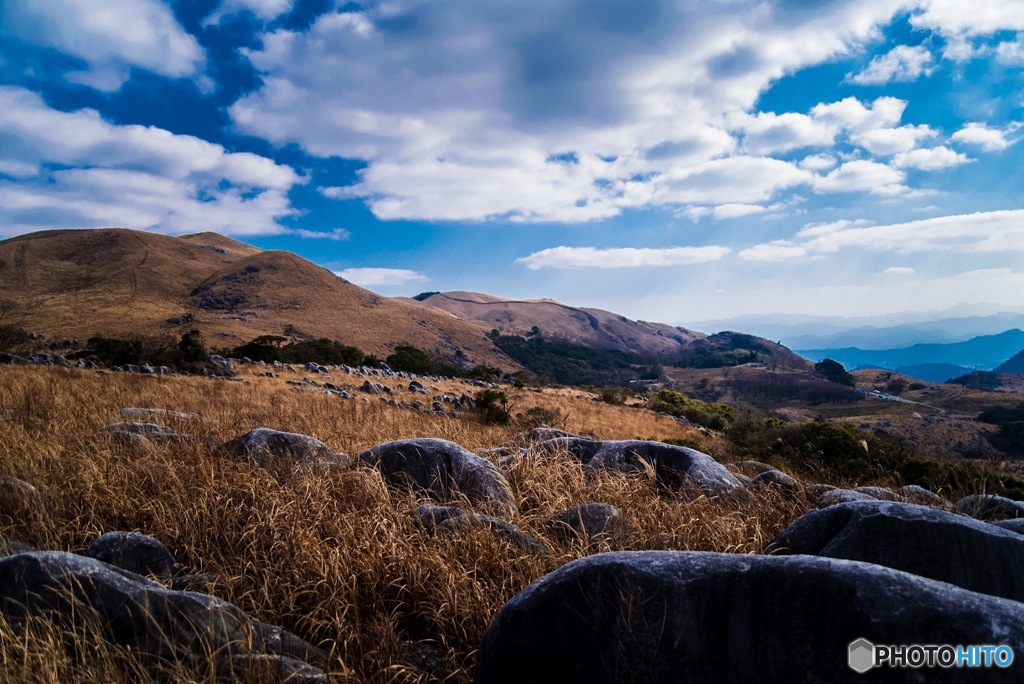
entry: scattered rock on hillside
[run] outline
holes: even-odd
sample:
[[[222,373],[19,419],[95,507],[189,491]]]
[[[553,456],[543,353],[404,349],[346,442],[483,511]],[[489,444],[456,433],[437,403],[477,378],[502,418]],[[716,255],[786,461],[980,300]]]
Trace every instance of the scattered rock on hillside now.
[[[627,472],[645,470],[644,464],[653,468],[659,484],[673,491],[681,491],[694,487],[711,496],[726,494],[741,489],[741,483],[722,465],[706,454],[690,448],[671,445],[659,442],[628,441],[603,441],[587,465],[592,468],[605,468]]]
[[[873,501],[877,499],[865,493],[857,491],[845,489],[831,489],[820,495],[816,501],[815,508],[824,508],[835,505],[849,502],[864,501]]]
[[[279,628],[252,621],[234,605],[204,594],[168,590],[158,583],[93,559],[61,552],[20,553],[0,560],[0,610],[15,626],[27,619],[38,619],[44,615],[59,619],[66,628],[80,632],[97,623],[90,620],[89,613],[94,611],[106,639],[131,649],[158,678],[160,667],[180,663],[205,667],[212,656],[219,676],[227,676],[233,669],[234,657],[256,655],[280,660],[281,672],[288,671],[290,659],[298,659],[319,670],[326,664],[326,653]]]
[[[261,467],[269,467],[277,465],[311,465],[319,463],[333,464],[348,461],[347,455],[336,452],[321,441],[306,435],[279,431],[267,428],[258,428],[222,444],[219,450],[223,453],[240,458],[248,458]]]
[[[992,522],[991,524],[1000,528],[1024,535],[1024,518],[1014,518],[1005,520]]]
[[[46,514],[46,502],[41,493],[31,484],[18,478],[7,476],[0,476],[0,521],[6,520],[20,527],[28,526],[41,521]]]
[[[1024,605],[871,564],[806,556],[761,556],[690,552],[622,552],[594,555],[569,564],[533,583],[504,606],[486,633],[478,654],[477,684],[577,684],[622,681],[646,683],[685,681],[699,683],[767,681],[861,682],[864,678],[847,666],[847,644],[864,637],[881,644],[1006,644],[1019,653],[1024,646]],[[1007,673],[994,668],[971,670],[972,681],[1006,682]],[[873,671],[872,681],[907,682],[907,670]],[[928,676],[939,681],[960,681],[964,673],[953,670],[928,670]]]
[[[958,500],[955,504],[955,511],[983,520],[992,521],[1020,518],[1024,517],[1024,502],[1012,500],[1001,496],[991,495],[971,495]]]
[[[482,529],[530,554],[548,554],[548,548],[533,536],[527,534],[511,523],[500,518],[462,510],[455,507],[428,505],[421,505],[410,514],[419,526],[432,533],[439,531],[450,532],[468,529]]]
[[[198,414],[187,412],[177,412],[159,408],[145,408],[127,407],[120,410],[123,417],[130,418],[158,417],[167,419],[188,420],[194,420],[199,418]]]
[[[556,428],[544,427],[537,427],[532,430],[524,440],[530,444],[535,444],[552,439],[565,437],[566,438],[579,438],[580,436],[570,432]]]
[[[104,534],[94,540],[85,552],[85,556],[101,561],[135,574],[153,576],[163,579],[171,579],[180,573],[181,568],[167,548],[158,540],[151,536],[139,533],[123,531],[112,531]]]
[[[935,506],[940,506],[946,508],[951,508],[952,504],[942,497],[935,493],[918,485],[911,484],[903,486],[895,490],[896,494],[913,503],[925,504]]]
[[[763,472],[754,477],[751,481],[749,486],[754,487],[771,487],[789,493],[797,492],[800,488],[800,484],[795,478],[778,470],[772,469]]]
[[[411,486],[428,493],[437,500],[444,502],[462,494],[474,503],[488,502],[506,507],[517,508],[508,482],[497,466],[451,442],[439,439],[411,439],[394,441],[372,447],[359,455],[359,459],[377,467],[391,485],[402,487]]]
[[[854,489],[853,491],[865,494],[877,500],[890,501],[906,501],[903,498],[891,490],[886,488],[875,486],[862,486]]]
[[[533,445],[528,453],[546,456],[555,455],[561,453],[565,453],[585,464],[589,463],[600,447],[601,442],[581,437],[557,437]]]
[[[803,554],[869,562],[956,585],[969,590],[1024,602],[1024,575],[1019,571],[1024,565],[1024,540],[1015,534],[968,517],[914,504],[882,501],[859,501],[810,511],[790,525],[766,548],[766,553]]]
[[[553,536],[563,542],[580,540],[588,544],[598,544],[604,540],[615,544],[624,542],[632,526],[626,514],[618,508],[609,504],[593,502],[580,505],[557,514],[548,520],[546,525]]]
[[[0,364],[17,365],[29,364],[30,363],[29,359],[22,357],[18,355],[4,352],[0,352]]]
[[[776,470],[773,466],[759,461],[748,460],[746,461],[733,462],[724,464],[731,472],[745,475],[749,477],[754,478],[765,472]]]
[[[173,428],[163,425],[152,423],[128,422],[121,422],[107,425],[102,430],[115,435],[138,435],[155,442],[168,441],[175,439],[179,436]]]

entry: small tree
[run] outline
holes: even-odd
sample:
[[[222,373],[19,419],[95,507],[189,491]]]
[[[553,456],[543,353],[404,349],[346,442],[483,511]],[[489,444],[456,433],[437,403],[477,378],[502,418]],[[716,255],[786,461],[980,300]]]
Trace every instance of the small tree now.
[[[814,369],[828,380],[832,382],[852,387],[855,385],[855,380],[851,374],[847,372],[844,366],[840,363],[830,358],[826,358],[820,362],[815,364]]]

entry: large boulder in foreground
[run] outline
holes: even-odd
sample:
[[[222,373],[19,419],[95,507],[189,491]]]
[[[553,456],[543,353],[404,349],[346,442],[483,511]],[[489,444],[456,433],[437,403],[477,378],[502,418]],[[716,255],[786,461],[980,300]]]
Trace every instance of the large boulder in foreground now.
[[[775,682],[907,682],[918,672],[883,668],[861,676],[847,665],[849,644],[862,637],[876,644],[1008,644],[1019,654],[1024,646],[1024,604],[956,588],[950,585],[870,564],[806,556],[765,556],[688,552],[620,552],[592,556],[573,562],[531,584],[502,608],[485,635],[478,656],[477,684],[590,684],[594,682],[670,683]],[[971,681],[1013,681],[1013,672],[975,669],[970,672]],[[921,681],[964,681],[964,671],[931,669]]]
[[[868,562],[956,585],[969,590],[1024,601],[1024,538],[1017,534],[971,518],[924,506],[875,500],[844,503],[808,512],[789,526],[766,549],[767,553],[804,554]]]
[[[322,668],[327,660],[324,652],[279,628],[253,621],[234,605],[205,594],[169,590],[153,581],[90,558],[61,552],[24,553],[0,559],[0,610],[8,621],[16,625],[25,620],[51,619],[78,633],[101,629],[103,638],[115,644],[130,647],[158,679],[162,669],[177,663],[205,668],[212,661],[219,678],[228,677],[239,670],[239,659],[261,657],[264,667],[276,666],[278,672],[304,671],[311,676],[311,668]],[[316,681],[317,677],[307,676],[299,681]],[[320,681],[327,681],[322,672],[316,669]]]
[[[224,443],[219,449],[221,453],[244,459],[249,459],[257,465],[263,467],[344,463],[348,459],[348,455],[337,453],[322,442],[310,436],[264,428],[258,428]]]
[[[652,467],[659,485],[671,491],[684,491],[696,488],[705,494],[712,496],[726,494],[741,489],[741,483],[727,468],[706,454],[690,448],[649,441],[626,440],[622,441],[602,441],[596,452],[586,465],[592,468],[606,468],[625,472],[642,471]]]
[[[427,494],[436,501],[449,501],[464,495],[471,503],[490,503],[515,508],[515,502],[508,481],[497,466],[452,442],[439,439],[412,439],[393,441],[370,448],[359,455],[359,459],[377,467],[390,484],[401,487],[412,487]]]

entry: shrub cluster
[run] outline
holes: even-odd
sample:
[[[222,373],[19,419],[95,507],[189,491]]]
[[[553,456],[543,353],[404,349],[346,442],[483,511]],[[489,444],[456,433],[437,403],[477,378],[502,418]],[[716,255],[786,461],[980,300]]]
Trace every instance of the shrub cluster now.
[[[90,338],[85,349],[74,354],[69,358],[76,359],[90,359],[105,365],[116,366],[128,364],[137,365],[167,366],[184,373],[200,373],[207,369],[213,369],[202,335],[199,330],[192,330],[183,334],[177,342],[170,336],[138,336],[127,338],[112,338],[97,336]]]

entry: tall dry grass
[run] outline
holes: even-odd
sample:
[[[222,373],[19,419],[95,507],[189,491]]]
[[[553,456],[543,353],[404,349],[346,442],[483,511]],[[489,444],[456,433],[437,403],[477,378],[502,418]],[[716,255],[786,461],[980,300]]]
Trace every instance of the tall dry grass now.
[[[190,377],[155,378],[71,369],[0,367],[0,408],[10,410],[0,421],[0,473],[33,483],[45,498],[46,513],[33,518],[0,516],[0,535],[40,547],[81,553],[94,538],[109,530],[135,530],[160,538],[189,573],[219,573],[227,581],[213,590],[261,621],[281,626],[330,651],[330,672],[339,682],[471,682],[475,650],[497,610],[528,583],[572,560],[597,551],[617,549],[684,549],[754,553],[809,506],[805,500],[758,495],[745,506],[703,498],[664,498],[646,476],[589,472],[569,458],[521,458],[505,468],[520,509],[509,521],[551,546],[550,555],[530,555],[480,529],[434,537],[416,528],[408,512],[426,499],[387,487],[375,469],[358,463],[343,467],[270,471],[215,455],[215,445],[258,426],[314,435],[335,449],[352,454],[379,443],[399,438],[440,437],[472,449],[514,445],[521,426],[487,426],[470,414],[459,418],[425,415],[375,400],[344,400],[307,388],[301,393],[280,378],[246,376],[246,383]],[[129,654],[82,634],[95,654],[95,667],[68,660],[53,626],[33,625],[29,630],[0,624],[0,681],[132,681],[138,673]],[[520,411],[535,405],[557,412],[564,428],[606,439],[667,438],[699,440],[711,452],[724,450],[722,443],[645,409],[606,405],[573,391],[522,392],[515,397]],[[558,544],[543,524],[549,516],[573,506],[598,500],[623,509],[633,523],[628,536],[615,545]],[[115,446],[101,428],[120,420],[123,407],[152,407],[199,414],[197,419],[154,419],[201,440],[137,450]],[[459,394],[468,388],[451,381],[440,388]],[[177,678],[203,681],[205,674],[182,672]]]

